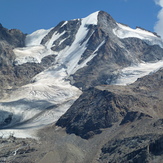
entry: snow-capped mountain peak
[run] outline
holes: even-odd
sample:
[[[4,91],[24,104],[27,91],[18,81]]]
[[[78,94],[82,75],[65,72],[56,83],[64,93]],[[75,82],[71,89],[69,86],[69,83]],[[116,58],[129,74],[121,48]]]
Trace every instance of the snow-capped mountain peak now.
[[[83,24],[88,25],[92,24],[93,25],[97,25],[98,21],[98,15],[100,11],[96,11],[98,12],[95,12],[86,17],[82,19],[83,23]]]
[[[0,108],[3,112],[2,116],[0,118],[0,122],[4,127],[13,128],[16,126],[17,129],[24,128],[36,128],[45,126],[54,122],[63,114],[68,110],[73,103],[82,93],[81,91],[97,85],[114,83],[115,84],[128,84],[126,79],[131,73],[129,70],[133,71],[135,76],[130,78],[130,82],[140,77],[140,73],[145,75],[159,68],[163,67],[162,62],[159,62],[159,66],[156,66],[157,62],[163,58],[162,39],[151,33],[140,29],[135,30],[118,23],[108,14],[102,11],[98,11],[84,18],[72,20],[59,23],[56,27],[46,30],[42,29],[34,32],[26,36],[25,43],[25,47],[18,47],[13,50],[15,54],[14,68],[20,69],[27,65],[35,66],[34,69],[38,66],[42,71],[37,74],[33,77],[29,79],[27,84],[12,91],[1,99]],[[9,124],[4,124],[5,118],[12,117]],[[46,66],[42,63],[50,60],[50,64]],[[155,67],[146,72],[146,66],[148,69],[151,65]],[[150,62],[155,62],[155,64],[148,64]],[[19,76],[16,72],[14,76]],[[152,45],[161,45],[159,46],[150,46]],[[136,70],[142,70],[138,72],[138,74]],[[51,60],[51,55],[54,58]],[[2,132],[8,132],[6,130]]]

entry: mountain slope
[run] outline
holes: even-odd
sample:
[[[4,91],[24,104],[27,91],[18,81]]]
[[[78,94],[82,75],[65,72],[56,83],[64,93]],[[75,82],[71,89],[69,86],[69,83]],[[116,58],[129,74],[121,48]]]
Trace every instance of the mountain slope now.
[[[102,11],[98,11],[84,18],[61,22],[56,27],[46,30],[39,30],[29,35],[26,35],[17,30],[8,30],[2,27],[0,29],[0,42],[2,46],[0,54],[1,77],[0,121],[0,137],[10,137],[7,142],[8,144],[16,147],[2,151],[4,152],[0,157],[11,161],[13,157],[18,162],[29,162],[33,159],[37,162],[47,162],[48,158],[56,159],[60,162],[110,162],[130,161],[139,160],[146,162],[153,160],[156,154],[159,161],[162,157],[162,149],[160,145],[159,150],[155,147],[157,143],[152,142],[152,136],[156,142],[162,142],[162,109],[162,92],[163,43],[160,37],[153,33],[140,28],[132,29],[125,25],[118,23],[108,14]],[[40,144],[31,139],[17,139],[14,137],[28,138],[26,137],[35,138],[39,136]],[[127,143],[132,140],[141,142],[134,146]],[[64,152],[64,158],[59,154]],[[119,150],[122,155],[118,155]],[[118,145],[122,143],[122,147]]]

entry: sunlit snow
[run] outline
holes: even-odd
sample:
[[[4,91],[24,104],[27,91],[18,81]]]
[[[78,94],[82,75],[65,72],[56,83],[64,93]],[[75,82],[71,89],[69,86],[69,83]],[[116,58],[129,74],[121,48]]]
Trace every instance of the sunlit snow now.
[[[122,39],[132,37],[138,38],[143,40],[147,42],[146,43],[150,44],[151,45],[158,45],[163,48],[163,43],[162,39],[158,37],[151,32],[149,32],[145,30],[139,28],[133,29],[127,26],[123,25],[119,23],[117,23],[118,27],[117,26],[114,30],[113,28],[113,33],[118,37]]]
[[[36,31],[31,34],[27,35],[26,38],[25,42],[26,46],[29,46],[27,47],[31,46],[40,45],[41,42],[44,37],[50,32],[52,28],[51,29],[45,30],[46,29],[41,29]]]
[[[137,79],[149,74],[157,71],[158,70],[163,67],[163,60],[153,63],[148,63],[142,62],[144,63],[139,63],[139,64],[128,67],[125,68],[121,70],[120,76],[114,84],[119,85],[127,85],[132,83],[136,81]]]
[[[99,12],[100,11],[95,12],[91,14],[85,18],[83,19],[86,25],[88,24],[92,24],[97,25],[98,20],[98,16]]]

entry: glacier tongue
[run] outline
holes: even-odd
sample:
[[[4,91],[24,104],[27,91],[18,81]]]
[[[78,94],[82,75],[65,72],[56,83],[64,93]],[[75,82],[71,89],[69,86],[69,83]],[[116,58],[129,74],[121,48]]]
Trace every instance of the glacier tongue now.
[[[14,136],[19,137],[19,136],[24,137],[28,137],[33,134],[35,130],[46,125],[53,123],[63,114],[67,111],[67,110],[78,97],[82,93],[79,89],[75,87],[70,85],[69,82],[64,80],[67,74],[63,68],[58,71],[55,70],[55,67],[51,67],[51,68],[39,74],[34,78],[35,82],[21,87],[0,101],[1,102],[0,107],[1,112],[4,111],[3,116],[7,116],[12,115],[12,120],[9,125],[3,126],[7,129],[0,131],[0,135],[3,136],[9,135],[9,132],[13,134]],[[3,124],[4,119],[0,118],[0,124]],[[28,129],[31,134],[26,135]],[[19,131],[18,133],[14,131]]]

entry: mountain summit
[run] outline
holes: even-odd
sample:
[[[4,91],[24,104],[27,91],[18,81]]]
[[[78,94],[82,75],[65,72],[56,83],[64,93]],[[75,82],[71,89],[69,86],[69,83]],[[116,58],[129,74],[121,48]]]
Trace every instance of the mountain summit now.
[[[160,37],[156,34],[141,28],[133,29],[126,25],[116,22],[110,15],[103,11],[98,11],[84,18],[60,22],[56,27],[46,30],[42,29],[27,35],[18,30],[9,30],[0,25],[0,32],[0,107],[0,136],[4,139],[12,146],[17,144],[13,150],[7,148],[6,153],[2,154],[2,158],[11,161],[12,157],[19,162],[31,162],[33,158],[37,158],[35,162],[46,162],[50,159],[55,159],[59,162],[135,162],[148,162],[148,160],[162,159],[162,146],[156,147],[162,140],[162,133],[161,129],[163,116],[162,109],[162,92],[163,42]],[[43,145],[37,143],[35,139],[39,138]],[[15,141],[8,141],[12,138]],[[63,152],[63,157],[59,154]]]

